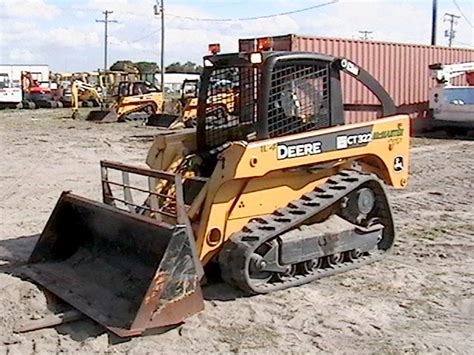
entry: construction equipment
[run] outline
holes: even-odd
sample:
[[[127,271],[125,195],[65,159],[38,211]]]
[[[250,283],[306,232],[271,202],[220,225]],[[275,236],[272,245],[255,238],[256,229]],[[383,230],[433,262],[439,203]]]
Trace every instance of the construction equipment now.
[[[200,285],[204,267],[217,263],[225,281],[249,294],[264,293],[299,285],[356,268],[384,257],[393,245],[395,234],[391,211],[383,183],[399,188],[407,186],[409,155],[409,116],[397,115],[393,101],[377,81],[364,70],[348,60],[313,53],[283,52],[255,52],[205,56],[195,128],[157,136],[147,158],[149,169],[105,161],[101,162],[103,204],[63,191],[35,247],[24,271],[26,275],[80,311],[120,336],[141,335],[146,329],[177,323],[204,308]],[[340,77],[342,71],[357,79],[380,100],[382,119],[345,126]],[[234,102],[229,102],[216,82],[231,81]],[[208,110],[217,104],[225,106],[228,112],[224,120],[216,110]]]
[[[197,118],[198,100],[197,94],[198,84],[197,80],[184,80],[182,88],[182,95],[178,105],[175,105],[179,114],[166,113],[161,113],[150,116],[147,121],[147,125],[164,127],[170,129],[178,129],[195,127]],[[214,95],[207,98],[207,103],[206,111],[209,116],[218,117],[219,122],[225,122],[230,112],[233,108],[236,99],[232,82],[227,80],[216,81],[210,84],[213,88]],[[176,100],[172,100],[167,104],[172,104]]]
[[[432,72],[432,76],[436,81],[437,85],[430,89],[429,98],[429,106],[431,119],[430,126],[437,128],[442,128],[446,130],[450,133],[466,133],[468,129],[474,129],[474,62],[461,63],[445,65],[441,64],[434,64],[429,66]],[[466,74],[466,80],[469,86],[461,86],[453,85],[452,80],[456,77]]]
[[[122,122],[131,119],[131,115],[135,113],[141,112],[145,113],[147,117],[161,111],[163,103],[163,96],[159,89],[154,85],[146,81],[140,82],[134,82],[122,81],[118,87],[118,92],[115,100],[109,108],[90,112],[87,120],[103,123],[112,122]]]
[[[151,115],[147,118],[146,125],[150,126],[154,126],[171,129],[177,129],[187,127],[195,127],[195,120],[197,116],[197,100],[199,85],[199,80],[195,79],[185,79],[181,85],[180,96],[178,99],[172,98],[167,98],[165,105],[165,112],[156,113]]]
[[[21,74],[21,83],[23,94],[23,99],[22,106],[25,108],[62,108],[63,106],[59,96],[57,94],[57,84],[49,81],[41,81],[33,79],[33,74],[37,74],[31,72],[23,71]]]
[[[104,104],[102,96],[102,90],[98,87],[89,84],[79,80],[74,80],[71,85],[70,90],[71,94],[72,119],[81,119],[79,108],[81,103],[88,103],[90,102],[92,106],[103,106]],[[96,111],[91,111],[86,119],[88,119],[92,112]],[[89,104],[85,106],[91,107]]]

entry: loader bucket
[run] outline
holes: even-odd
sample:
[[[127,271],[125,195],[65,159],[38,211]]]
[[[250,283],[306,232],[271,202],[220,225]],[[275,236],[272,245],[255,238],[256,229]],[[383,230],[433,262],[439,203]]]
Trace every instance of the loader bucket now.
[[[196,261],[193,255],[191,237],[184,226],[175,226],[160,222],[65,192],[61,196],[29,259],[24,274],[86,315],[120,336],[138,336],[147,329],[177,324],[189,316],[201,311],[204,307]]]
[[[160,113],[158,114],[154,114],[149,116],[146,122],[147,127],[148,126],[154,126],[164,128],[168,128],[176,122],[180,117],[179,115]]]
[[[90,112],[86,118],[86,121],[93,121],[99,123],[104,123],[117,122],[118,120],[118,116],[115,110],[111,109],[106,109],[102,110],[96,110],[90,111]]]

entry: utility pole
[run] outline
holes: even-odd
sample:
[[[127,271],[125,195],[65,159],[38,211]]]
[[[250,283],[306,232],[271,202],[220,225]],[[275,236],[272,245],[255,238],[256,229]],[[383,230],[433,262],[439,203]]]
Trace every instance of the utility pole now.
[[[364,31],[359,31],[359,33],[363,36],[359,37],[364,40],[368,40],[370,39],[368,35],[373,33],[373,31],[362,30]]]
[[[104,10],[106,11],[102,12],[104,15],[104,20],[96,20],[96,22],[100,22],[104,23],[105,27],[104,36],[104,85],[106,85],[107,63],[107,57],[108,51],[107,53],[108,47],[108,23],[117,23],[117,21],[115,20],[109,20],[108,15],[113,13],[113,11]]]
[[[458,24],[457,23],[457,19],[458,19],[461,17],[450,13],[445,13],[445,16],[444,20],[446,23],[446,21],[450,22],[450,29],[445,31],[445,37],[449,37],[448,38],[449,47],[452,47],[452,43],[455,37],[454,25]]]
[[[433,0],[432,7],[432,24],[431,41],[431,45],[435,46],[436,45],[436,41],[437,21],[437,0]]]
[[[164,49],[165,33],[165,29],[164,6],[164,0],[157,0],[157,4],[154,7],[155,16],[156,15],[161,15],[161,38],[160,71],[160,85],[163,97],[163,109],[164,107],[164,75],[165,71],[164,64]]]

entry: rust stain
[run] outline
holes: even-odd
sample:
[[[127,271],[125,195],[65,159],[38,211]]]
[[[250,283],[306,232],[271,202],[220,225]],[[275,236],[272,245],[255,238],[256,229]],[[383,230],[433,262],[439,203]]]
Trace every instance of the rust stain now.
[[[167,281],[169,277],[168,273],[164,272],[158,272],[153,279],[154,286],[151,291],[149,295],[145,298],[145,304],[149,305],[148,304],[156,299],[161,293],[163,288]]]

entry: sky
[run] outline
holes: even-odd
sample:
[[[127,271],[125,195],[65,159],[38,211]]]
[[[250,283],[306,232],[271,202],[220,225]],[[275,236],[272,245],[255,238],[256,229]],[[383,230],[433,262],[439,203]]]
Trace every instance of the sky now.
[[[165,65],[177,61],[192,61],[200,64],[209,43],[220,43],[222,52],[238,51],[238,38],[249,38],[293,33],[329,37],[359,38],[363,30],[371,31],[370,38],[374,40],[423,44],[429,44],[431,36],[431,18],[432,0],[368,0],[364,1],[344,0],[165,0]],[[160,42],[161,30],[159,17],[154,15],[153,6],[156,0],[0,0],[0,64],[48,64],[54,72],[96,70],[103,67],[104,55],[104,24],[96,21],[102,19],[104,10],[114,11],[109,18],[118,22],[109,24],[109,65],[117,60],[148,61],[160,62]],[[443,35],[449,24],[443,21],[443,14],[447,12],[461,16],[457,21],[454,47],[474,48],[474,0],[438,0],[438,22],[437,41],[439,45],[447,45],[447,38]],[[327,3],[328,5],[298,13],[244,21],[240,18],[258,17],[292,11]],[[203,19],[218,19],[221,21],[203,21]]]

